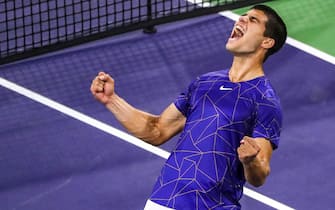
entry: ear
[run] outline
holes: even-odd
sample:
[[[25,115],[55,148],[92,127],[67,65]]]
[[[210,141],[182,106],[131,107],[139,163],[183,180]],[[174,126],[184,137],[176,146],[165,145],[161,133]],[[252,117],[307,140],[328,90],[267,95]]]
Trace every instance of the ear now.
[[[268,37],[264,39],[261,46],[266,49],[269,49],[273,47],[275,43],[275,40],[271,38],[268,38]]]

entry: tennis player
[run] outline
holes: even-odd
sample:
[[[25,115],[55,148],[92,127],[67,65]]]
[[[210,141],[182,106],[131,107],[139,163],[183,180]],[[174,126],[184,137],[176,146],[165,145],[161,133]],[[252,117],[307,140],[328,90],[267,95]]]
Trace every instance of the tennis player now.
[[[268,57],[279,50],[285,42],[287,34],[284,22],[273,9],[264,5],[256,5],[238,19],[226,44],[226,49],[234,55],[231,68],[210,73],[200,76],[191,83],[186,91],[178,96],[174,102],[170,105],[158,116],[138,110],[129,104],[114,91],[114,79],[105,73],[101,71],[92,82],[91,91],[95,98],[107,107],[121,124],[133,135],[153,145],[161,145],[175,135],[181,133],[175,149],[170,156],[163,167],[144,210],[201,210],[208,209],[233,210],[242,209],[239,201],[243,193],[243,187],[246,181],[256,187],[263,185],[270,172],[270,161],[273,150],[278,147],[282,122],[282,113],[279,99],[264,73],[263,64]]]

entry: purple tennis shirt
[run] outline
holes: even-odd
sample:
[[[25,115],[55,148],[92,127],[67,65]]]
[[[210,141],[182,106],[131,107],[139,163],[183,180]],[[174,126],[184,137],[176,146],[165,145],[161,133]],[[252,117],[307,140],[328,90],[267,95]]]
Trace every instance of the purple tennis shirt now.
[[[245,182],[243,167],[238,158],[237,151],[241,139],[245,136],[267,138],[275,150],[278,146],[282,121],[282,113],[279,99],[269,81],[265,76],[259,77],[248,81],[235,83],[230,81],[228,75],[229,69],[204,74],[191,83],[186,91],[178,96],[174,103],[177,108],[187,119],[186,123],[175,148],[163,167],[152,192],[150,200],[164,206],[179,210],[230,209],[241,209],[239,202],[242,195]]]

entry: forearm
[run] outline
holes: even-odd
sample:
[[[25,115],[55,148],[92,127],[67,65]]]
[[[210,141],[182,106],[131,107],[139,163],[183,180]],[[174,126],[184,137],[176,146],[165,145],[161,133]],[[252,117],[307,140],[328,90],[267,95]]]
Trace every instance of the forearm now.
[[[158,145],[162,143],[159,138],[160,136],[160,132],[156,125],[159,117],[139,110],[135,108],[128,103],[123,99],[114,93],[106,105],[107,109],[111,111],[117,120],[127,129],[129,133],[149,143],[154,145]]]
[[[247,163],[243,163],[244,173],[247,182],[256,187],[258,187],[264,184],[267,176],[269,175],[270,171],[270,169],[269,162],[265,160],[260,157],[256,156],[255,159]]]

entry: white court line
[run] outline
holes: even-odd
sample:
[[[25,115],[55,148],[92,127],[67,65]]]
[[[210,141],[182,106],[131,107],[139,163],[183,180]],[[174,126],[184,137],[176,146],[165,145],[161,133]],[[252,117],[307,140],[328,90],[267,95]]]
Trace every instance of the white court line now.
[[[272,207],[278,210],[295,210],[295,209],[277,201],[271,198],[261,194],[257,192],[252,190],[245,187],[244,188],[244,195],[246,195],[256,200],[257,200],[262,203]]]
[[[139,139],[100,121],[88,116],[68,107],[48,98],[41,95],[28,89],[18,85],[5,79],[0,76],[0,85],[4,87],[20,94],[24,96],[51,108],[67,115],[71,117],[94,127],[105,132],[120,138],[130,143],[143,149],[159,156],[166,159],[168,158],[169,154],[168,152],[159,148],[146,143]]]
[[[286,43],[300,50],[310,54],[316,57],[335,65],[335,57],[319,50],[306,44],[292,38],[288,37],[287,38]],[[219,15],[224,16],[231,19],[235,21],[240,17],[239,15],[234,13],[230,11],[222,11],[224,12],[220,12]]]
[[[42,104],[60,112],[64,114],[80,121],[105,132],[143,149],[165,159],[169,157],[170,153],[158,147],[153,146],[135,137],[113,127],[109,125],[79,112],[75,110],[39,94],[0,77],[0,85],[4,87]],[[276,209],[285,210],[294,210],[294,209],[286,205],[251,190],[245,187],[244,188],[244,194],[250,197]]]

